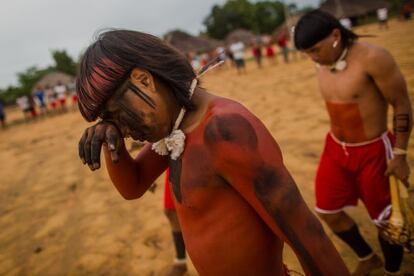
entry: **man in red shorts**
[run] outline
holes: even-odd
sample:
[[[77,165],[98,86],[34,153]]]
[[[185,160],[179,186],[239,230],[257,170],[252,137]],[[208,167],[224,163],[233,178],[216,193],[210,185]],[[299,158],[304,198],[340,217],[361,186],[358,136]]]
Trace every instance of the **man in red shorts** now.
[[[117,30],[103,33],[86,51],[82,59],[77,84],[80,111],[86,120],[93,121],[99,117],[101,121],[86,129],[79,143],[79,153],[81,160],[93,170],[100,168],[100,154],[103,149],[109,175],[115,187],[125,199],[135,199],[141,197],[159,175],[169,166],[171,187],[174,195],[174,201],[187,251],[199,275],[288,275],[282,259],[283,246],[285,242],[291,246],[301,263],[306,275],[349,275],[345,265],[317,219],[304,202],[295,183],[284,164],[281,152],[277,144],[260,120],[239,103],[213,95],[197,85],[198,80],[190,64],[185,57],[156,37],[140,32]],[[123,139],[129,136],[136,140],[148,140],[147,144],[134,159],[127,152]]]
[[[295,30],[295,43],[297,48],[310,56],[317,65],[317,75],[322,93],[331,121],[331,130],[327,137],[316,178],[316,210],[337,236],[349,245],[358,256],[360,261],[353,275],[366,275],[369,271],[382,266],[382,262],[362,237],[355,223],[343,210],[346,206],[355,206],[359,198],[363,202],[374,222],[380,226],[390,215],[390,195],[388,175],[392,174],[408,185],[409,168],[406,157],[408,142],[412,126],[412,112],[405,81],[398,67],[390,54],[385,50],[378,47],[357,41],[357,35],[343,27],[333,16],[317,10],[304,15],[297,24]],[[380,243],[385,260],[385,274],[398,275],[404,251],[401,246],[391,244],[379,237]],[[387,132],[387,116],[388,104],[394,108],[394,133]]]

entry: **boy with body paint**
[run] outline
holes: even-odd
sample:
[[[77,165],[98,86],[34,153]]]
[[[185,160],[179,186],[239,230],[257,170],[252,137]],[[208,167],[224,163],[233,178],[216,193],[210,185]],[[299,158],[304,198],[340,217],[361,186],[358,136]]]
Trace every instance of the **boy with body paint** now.
[[[100,154],[103,149],[109,175],[115,187],[125,199],[135,199],[141,197],[159,175],[169,166],[171,187],[187,251],[199,275],[288,275],[288,271],[282,260],[283,243],[288,243],[296,253],[307,275],[349,275],[345,265],[317,219],[306,205],[285,165],[278,145],[260,120],[239,103],[213,95],[198,85],[198,79],[186,58],[154,36],[134,31],[115,30],[103,33],[86,51],[82,59],[77,84],[80,111],[85,119],[90,122],[100,118],[99,122],[86,129],[79,143],[79,157],[93,170],[100,169]],[[134,159],[125,148],[123,138],[130,136],[134,139],[149,142]]]
[[[393,174],[407,185],[410,172],[407,160],[407,147],[412,125],[412,111],[405,81],[393,58],[385,49],[357,41],[358,36],[342,26],[336,18],[324,12],[317,10],[304,15],[295,26],[295,47],[307,54],[317,65],[317,76],[322,94],[331,120],[331,128],[326,138],[325,148],[320,161],[316,179],[316,210],[319,215],[329,226],[337,236],[350,246],[357,255],[360,261],[353,275],[367,275],[370,271],[382,266],[382,261],[362,237],[355,222],[342,210],[348,206],[355,206],[360,198],[374,222],[379,226],[390,216],[390,202],[389,175]],[[403,256],[403,247],[389,243],[379,236],[379,240],[385,260],[385,275],[398,275]],[[389,104],[394,108],[394,132],[387,131],[387,114]]]

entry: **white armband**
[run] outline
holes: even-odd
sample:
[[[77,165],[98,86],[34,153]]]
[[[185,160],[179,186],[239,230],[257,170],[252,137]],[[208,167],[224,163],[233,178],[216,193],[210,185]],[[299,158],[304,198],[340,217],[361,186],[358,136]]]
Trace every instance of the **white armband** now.
[[[393,154],[396,155],[406,155],[408,152],[409,151],[399,148],[393,148]]]

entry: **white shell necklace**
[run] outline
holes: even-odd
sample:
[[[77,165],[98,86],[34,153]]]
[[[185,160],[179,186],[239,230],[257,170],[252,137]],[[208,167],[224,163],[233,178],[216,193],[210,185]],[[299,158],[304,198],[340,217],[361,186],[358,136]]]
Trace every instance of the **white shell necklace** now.
[[[166,137],[152,144],[152,150],[153,150],[160,155],[170,155],[171,159],[175,160],[181,155],[184,150],[185,142],[185,135],[183,131],[179,128],[182,121],[186,112],[185,107],[182,107],[178,116],[174,124],[174,126],[170,134]],[[189,91],[189,99],[191,99],[193,95],[198,83],[198,79],[207,72],[219,66],[225,62],[218,57],[217,57],[200,69],[199,74],[192,80]]]
[[[348,52],[348,48],[345,47],[340,56],[336,62],[330,66],[330,70],[331,72],[342,71],[346,69],[347,65],[347,63],[345,59]]]
[[[343,71],[346,69],[347,65],[347,63],[345,59],[348,52],[348,48],[344,48],[340,56],[337,60],[336,62],[329,66],[330,71],[332,72]],[[318,63],[316,63],[316,67],[319,68],[322,66]]]

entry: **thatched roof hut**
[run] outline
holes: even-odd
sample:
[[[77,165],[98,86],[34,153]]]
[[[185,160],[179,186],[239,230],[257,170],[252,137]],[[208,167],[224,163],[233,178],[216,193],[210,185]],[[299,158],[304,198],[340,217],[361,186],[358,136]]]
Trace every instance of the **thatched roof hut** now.
[[[69,75],[61,72],[52,72],[47,74],[38,81],[34,86],[34,88],[40,86],[44,88],[45,86],[53,87],[59,83],[57,82],[63,83],[61,84],[67,85],[70,83],[74,82],[75,78],[75,77]]]
[[[365,15],[375,11],[380,8],[385,8],[383,7],[389,8],[390,4],[384,0],[362,0],[364,1],[358,0],[327,0],[321,4],[320,9],[329,13],[333,15],[338,18],[348,17],[349,18],[357,17]]]
[[[297,23],[301,17],[303,15],[293,15],[295,16],[290,16],[284,23],[274,30],[272,34],[273,38],[278,38],[282,33],[289,34],[291,37],[292,33],[292,29]]]
[[[202,53],[211,51],[221,45],[221,42],[216,40],[200,37],[196,37],[182,31],[176,30],[168,33],[164,35],[164,39],[167,43],[184,53],[195,52]]]
[[[255,38],[256,40],[256,35],[249,31],[244,29],[237,29],[228,34],[225,40],[227,45],[228,44],[229,44],[241,41],[242,42],[247,45],[249,45]]]

